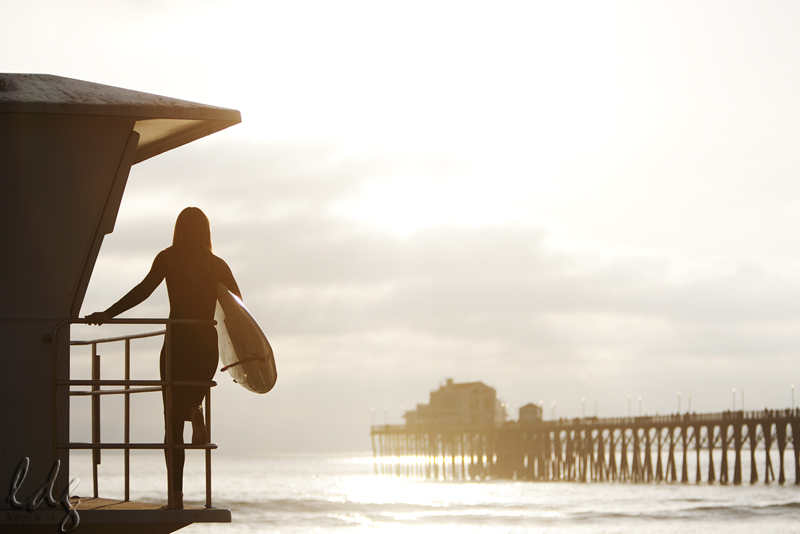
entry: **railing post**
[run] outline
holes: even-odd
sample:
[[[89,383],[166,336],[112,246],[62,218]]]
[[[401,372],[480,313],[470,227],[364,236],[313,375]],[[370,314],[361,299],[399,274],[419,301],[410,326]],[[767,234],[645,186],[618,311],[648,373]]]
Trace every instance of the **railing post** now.
[[[195,323],[199,321],[159,319],[110,320],[110,322],[122,324],[162,324],[166,326],[165,331],[137,335],[70,343],[70,345],[91,345],[91,380],[58,379],[57,372],[58,350],[55,342],[52,349],[53,385],[54,430],[53,447],[56,455],[60,449],[91,449],[93,462],[93,493],[95,498],[99,497],[99,479],[98,466],[101,462],[101,452],[103,448],[122,449],[124,453],[124,483],[125,501],[130,501],[130,449],[161,449],[165,451],[168,481],[168,508],[175,505],[175,486],[173,478],[173,453],[176,447],[173,442],[174,434],[172,426],[173,384],[171,369],[171,323]],[[131,388],[132,383],[149,386],[154,382],[159,386],[141,389],[152,391],[163,391],[165,399],[165,444],[130,444],[130,394],[138,391]],[[91,390],[71,393],[92,396],[91,411],[92,444],[60,443],[56,435],[59,407],[57,400],[58,387],[70,387],[74,386],[90,386]],[[130,376],[130,340],[142,337],[149,337],[164,334],[165,354],[165,376],[160,381],[131,381]],[[124,394],[124,444],[102,444],[100,398],[101,394]],[[101,380],[101,357],[97,352],[97,344],[125,341],[124,380]],[[206,419],[208,442],[198,447],[180,445],[181,449],[201,448],[205,450],[206,484],[206,508],[212,508],[210,451],[213,447],[211,441],[211,389],[216,383],[203,384],[206,389]],[[63,320],[55,327],[52,338],[56,339],[62,327],[73,323],[85,323],[85,320]],[[103,385],[123,385],[124,391],[107,391],[101,389]]]
[[[171,345],[171,324],[167,323],[165,335],[165,378],[166,382],[165,403],[165,448],[167,471],[168,508],[174,508],[174,503],[173,464],[173,447],[172,424],[172,397],[170,345]]]
[[[211,483],[211,449],[206,447],[205,452],[206,502],[206,508],[212,508]],[[205,424],[206,428],[207,442],[211,444],[211,388],[208,386],[205,401]]]
[[[130,385],[125,386],[126,391],[124,399],[124,442],[127,446],[130,442]],[[124,481],[125,501],[130,501],[130,449],[126,448],[124,451]],[[125,380],[130,381],[130,339],[125,339]]]
[[[100,395],[93,394],[91,401],[92,433],[92,443],[97,444],[101,442],[100,425]],[[98,498],[99,493],[98,482],[98,466],[101,461],[101,450],[96,448],[92,452],[93,476],[93,490],[94,498]],[[92,380],[100,380],[100,356],[97,352],[97,346],[95,342],[92,345],[92,364],[91,366]],[[100,386],[94,384],[91,388],[92,392],[100,391]]]

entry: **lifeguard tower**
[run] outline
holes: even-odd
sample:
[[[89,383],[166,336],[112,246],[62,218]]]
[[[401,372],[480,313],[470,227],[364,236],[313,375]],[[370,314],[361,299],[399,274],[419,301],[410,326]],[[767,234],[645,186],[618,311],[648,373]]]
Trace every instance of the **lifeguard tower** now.
[[[104,236],[112,231],[132,165],[240,122],[240,112],[52,75],[0,73],[0,247],[2,251],[0,303],[0,532],[56,532],[70,530],[79,516],[78,534],[131,532],[168,533],[194,522],[230,522],[230,511],[211,507],[210,474],[207,475],[207,507],[181,510],[159,510],[160,506],[133,503],[126,501],[104,501],[95,494],[95,507],[80,507],[70,518],[60,503],[48,502],[50,485],[54,502],[68,489],[70,449],[119,449],[128,450],[167,447],[156,443],[103,443],[93,438],[91,443],[70,442],[69,401],[81,386],[97,397],[111,385],[127,396],[139,389],[157,390],[170,384],[165,381],[132,381],[70,380],[70,324],[82,322],[78,315]],[[185,447],[205,449],[207,469],[214,443]],[[60,460],[60,470],[53,481],[54,467]],[[167,326],[168,320],[151,320]]]

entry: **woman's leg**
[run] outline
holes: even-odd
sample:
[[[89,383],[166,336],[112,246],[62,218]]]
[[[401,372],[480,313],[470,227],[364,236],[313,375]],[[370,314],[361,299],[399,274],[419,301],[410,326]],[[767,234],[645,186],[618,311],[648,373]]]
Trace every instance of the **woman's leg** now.
[[[185,329],[174,328],[172,335],[172,349],[171,354],[172,366],[171,378],[175,380],[190,381],[210,381],[214,376],[218,362],[216,329],[212,327]],[[174,444],[183,444],[183,430],[185,421],[193,421],[193,432],[197,425],[197,440],[201,443],[208,443],[208,438],[201,410],[194,411],[201,403],[207,391],[206,387],[186,386],[182,387],[172,386],[172,435]],[[173,485],[173,501],[182,505],[182,485],[185,457],[185,449],[173,449],[172,461]],[[162,381],[166,377],[165,352],[162,347],[160,366]],[[166,422],[166,393],[162,391]],[[191,442],[195,443],[195,431]],[[202,426],[202,434],[198,433]]]
[[[195,330],[194,334],[187,346],[191,346],[191,361],[189,365],[179,362],[181,366],[181,373],[185,374],[188,379],[203,382],[212,380],[218,366],[217,333],[215,327],[203,327]],[[206,428],[201,404],[209,389],[205,387],[186,387],[183,392],[189,414],[188,420],[192,422],[193,431],[191,443],[196,445],[209,443],[209,436]]]
[[[192,433],[192,437],[191,444],[196,445],[207,444],[209,440],[208,434],[205,427],[204,419],[201,405],[196,407],[191,409],[190,412],[193,432]]]
[[[185,459],[185,451],[181,448],[174,448],[171,455],[172,463],[172,508],[183,508],[182,484]],[[172,444],[184,445],[183,436],[184,423],[187,417],[185,406],[183,406],[180,389],[173,387],[173,392],[171,416],[171,422]],[[164,443],[168,443],[169,433],[167,426],[167,396],[166,387],[162,391],[162,398],[164,409],[165,430]],[[165,380],[165,354],[162,348],[160,365],[161,379]],[[165,449],[165,460],[169,470],[170,449]]]
[[[181,448],[174,448],[172,451],[172,477],[173,503],[174,507],[179,508],[183,507],[182,489],[183,475],[185,460],[185,451]],[[184,422],[183,417],[173,411],[172,418],[172,444],[184,445],[183,436]],[[165,449],[165,461],[169,451]],[[167,436],[165,433],[165,443],[167,443]]]

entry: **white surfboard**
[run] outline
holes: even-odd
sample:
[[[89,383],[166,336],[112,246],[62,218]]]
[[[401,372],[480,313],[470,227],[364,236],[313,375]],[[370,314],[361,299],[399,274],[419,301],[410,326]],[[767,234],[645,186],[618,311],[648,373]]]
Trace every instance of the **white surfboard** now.
[[[277,372],[272,349],[266,337],[257,323],[239,298],[228,290],[223,284],[219,283],[217,287],[217,303],[215,313],[215,319],[217,323],[219,354],[224,367],[220,371],[227,371],[235,382],[249,390],[261,394],[269,392],[275,385],[277,378]]]

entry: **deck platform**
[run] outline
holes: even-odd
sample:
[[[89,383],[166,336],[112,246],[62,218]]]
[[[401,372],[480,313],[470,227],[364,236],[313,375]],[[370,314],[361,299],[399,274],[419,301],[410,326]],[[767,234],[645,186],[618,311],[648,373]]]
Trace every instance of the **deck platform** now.
[[[231,522],[231,511],[226,509],[194,507],[188,506],[181,510],[162,510],[163,503],[147,503],[100,498],[81,498],[79,503],[77,497],[70,500],[72,507],[77,506],[80,522],[74,532],[78,534],[98,534],[102,533],[129,534],[166,534],[180,529],[193,523],[207,522],[226,523]],[[47,508],[46,504],[32,512],[21,510],[7,511],[0,514],[0,530],[5,533],[52,534],[59,532],[59,527],[66,514],[63,508]],[[67,523],[66,528],[70,528],[72,523]]]

